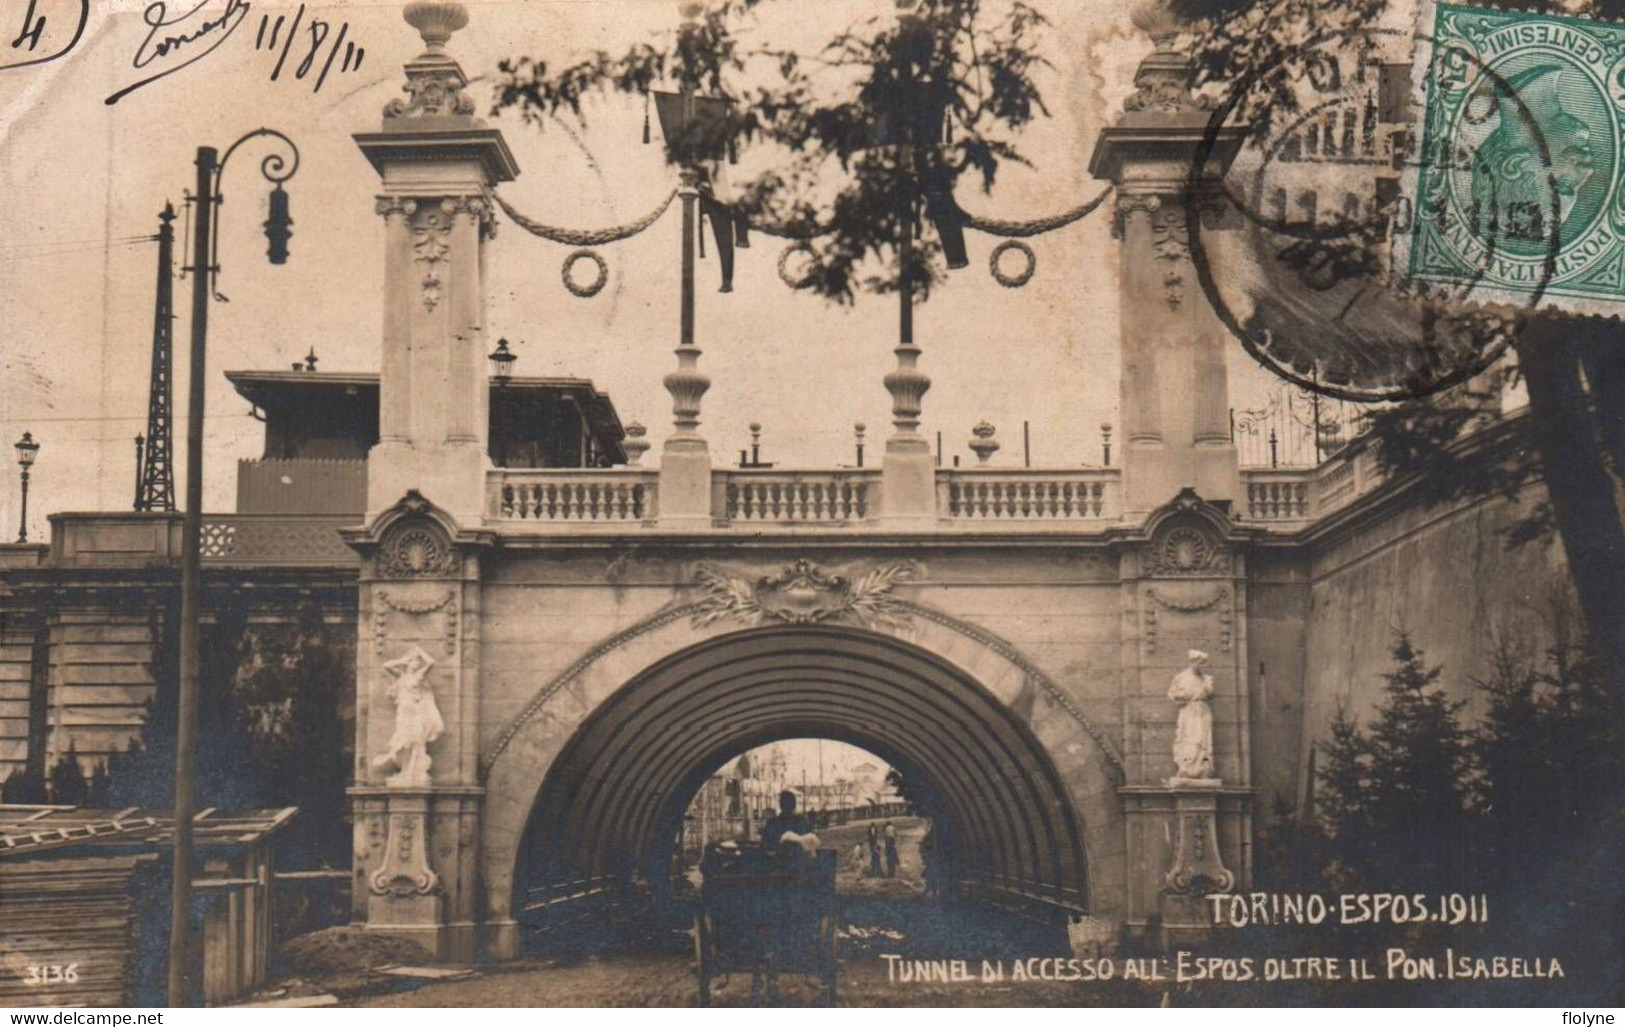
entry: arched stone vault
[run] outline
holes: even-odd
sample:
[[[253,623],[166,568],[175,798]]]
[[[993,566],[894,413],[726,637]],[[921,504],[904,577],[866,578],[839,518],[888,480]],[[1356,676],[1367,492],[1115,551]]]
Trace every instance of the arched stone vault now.
[[[925,777],[955,821],[958,878],[995,896],[1021,897],[1111,914],[1125,873],[1117,786],[1122,783],[1120,758],[1049,679],[1007,642],[940,612],[910,602],[904,618],[876,630],[799,624],[735,631],[694,616],[691,605],[668,608],[596,645],[551,682],[494,738],[481,762],[488,788],[482,861],[492,921],[509,922],[525,900],[515,889],[623,878],[664,843],[694,788],[732,754],[777,738],[814,735],[850,741]]]

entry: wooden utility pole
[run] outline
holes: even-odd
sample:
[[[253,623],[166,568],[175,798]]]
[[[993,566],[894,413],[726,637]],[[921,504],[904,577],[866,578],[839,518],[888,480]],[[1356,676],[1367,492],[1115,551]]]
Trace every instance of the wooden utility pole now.
[[[171,922],[168,955],[168,1002],[173,1008],[187,1004],[192,942],[191,918],[195,756],[200,665],[201,551],[203,487],[203,426],[205,411],[207,322],[212,281],[211,246],[217,160],[217,152],[209,146],[197,150],[192,275],[193,292],[189,363],[185,505],[183,511],[175,785],[172,873]]]

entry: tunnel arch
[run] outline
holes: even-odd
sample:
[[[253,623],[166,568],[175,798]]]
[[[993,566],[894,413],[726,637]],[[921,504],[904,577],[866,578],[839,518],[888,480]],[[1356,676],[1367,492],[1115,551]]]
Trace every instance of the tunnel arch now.
[[[667,850],[673,825],[704,778],[739,752],[787,737],[822,737],[849,742],[922,776],[950,821],[956,882],[976,895],[1081,911],[1089,908],[1088,862],[1078,810],[1048,752],[1023,717],[966,672],[921,646],[867,630],[817,625],[783,625],[743,630],[707,639],[658,660],[604,699],[579,723],[550,764],[530,807],[513,877],[513,910],[517,913],[628,879]]]

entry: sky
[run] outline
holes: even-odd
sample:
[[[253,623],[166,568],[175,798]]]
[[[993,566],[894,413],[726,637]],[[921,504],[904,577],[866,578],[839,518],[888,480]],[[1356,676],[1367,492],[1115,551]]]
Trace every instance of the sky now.
[[[266,189],[256,165],[270,150],[251,142],[227,165],[222,186],[219,301],[210,309],[205,509],[232,509],[237,461],[261,454],[263,429],[221,374],[228,369],[284,369],[313,349],[324,371],[377,370],[382,319],[383,221],[373,212],[378,178],[349,136],[377,129],[384,104],[401,94],[402,64],[423,48],[394,3],[353,2],[304,7],[302,15],[366,49],[359,69],[335,65],[317,90],[325,48],[302,80],[297,49],[273,82],[279,52],[258,44],[260,20],[301,10],[281,0],[254,0],[240,27],[206,56],[107,105],[105,98],[146,76],[135,65],[149,31],[137,2],[98,0],[80,41],[58,61],[0,70],[0,192],[10,200],[0,247],[0,437],[9,444],[26,429],[42,444],[30,496],[30,536],[44,538],[50,511],[129,509],[134,489],[134,435],[145,430],[156,257],[156,216],[167,200],[181,205],[197,145],[225,147],[246,131],[268,124],[296,140],[302,163],[287,185],[295,224],[286,266],[265,263]],[[1078,224],[1033,240],[1038,270],[1027,288],[1003,289],[988,274],[992,238],[971,233],[971,261],[915,315],[922,367],[932,378],[921,429],[967,460],[971,426],[987,418],[1005,446],[995,462],[1019,467],[1023,420],[1030,424],[1033,466],[1072,466],[1100,461],[1100,423],[1117,421],[1117,276],[1108,204]],[[889,434],[890,401],[880,379],[894,365],[895,299],[863,295],[848,309],[788,289],[776,275],[783,243],[761,237],[738,260],[734,293],[720,296],[714,257],[699,266],[698,339],[711,383],[700,426],[719,466],[736,459],[753,420],[763,423],[762,458],[786,467],[826,467],[851,460],[853,422],[865,422],[872,447]],[[488,252],[489,336],[513,340],[518,374],[585,376],[610,393],[624,421],[647,425],[654,463],[672,419],[661,377],[676,365],[679,221],[674,209],[645,234],[604,248],[610,284],[592,300],[571,297],[559,277],[568,248],[533,237],[505,219]],[[1019,220],[1062,212],[1101,192],[1086,167],[1098,131],[1116,118],[1149,42],[1129,25],[1129,4],[1091,0],[1040,0],[1051,20],[1040,84],[1051,113],[1022,137],[1033,168],[1007,167],[990,197],[961,190],[962,206],[984,216]],[[614,95],[587,107],[585,125],[567,117],[529,126],[511,112],[487,119],[504,133],[523,173],[500,194],[528,217],[559,226],[591,228],[632,221],[659,204],[675,185],[658,147],[641,145],[642,102]],[[526,54],[565,64],[598,47],[614,52],[676,26],[675,0],[502,0],[470,3],[471,23],[448,46],[474,81],[469,93],[486,109],[498,60]],[[762,37],[807,50],[839,20],[887,14],[892,0],[770,2]],[[1236,345],[1231,350],[1232,405],[1256,403],[1271,382]],[[191,281],[176,282],[177,364],[183,364]],[[18,523],[16,476],[0,473],[0,527]],[[73,0],[40,0],[55,33],[78,11]],[[177,365],[175,402],[184,407],[186,370]],[[177,478],[186,424],[176,416]],[[0,25],[1,45],[21,27]]]

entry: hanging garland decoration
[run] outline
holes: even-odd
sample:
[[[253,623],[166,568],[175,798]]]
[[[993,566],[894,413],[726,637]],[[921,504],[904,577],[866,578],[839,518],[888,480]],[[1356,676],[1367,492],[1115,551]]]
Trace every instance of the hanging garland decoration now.
[[[590,298],[601,292],[608,280],[609,272],[607,263],[602,256],[590,249],[578,249],[569,254],[563,262],[561,273],[564,284],[568,291],[578,298]],[[575,263],[583,259],[590,260],[595,264],[597,273],[595,279],[587,285],[580,285],[573,279],[572,272]]]
[[[1108,186],[1099,196],[1077,207],[1058,215],[1025,221],[1018,221],[979,217],[959,208],[965,226],[984,233],[1009,238],[1027,238],[1059,229],[1080,220],[1098,208],[1113,190]]]
[[[778,261],[778,275],[787,286],[797,290],[806,288],[811,284],[813,276],[811,265],[801,278],[792,277],[789,270],[789,263],[792,256],[798,252],[807,254],[810,260],[816,261],[816,254],[810,243],[804,240],[792,244],[783,251]]]
[[[1009,288],[1020,288],[1030,281],[1036,270],[1036,256],[1032,248],[1018,239],[1006,239],[995,247],[991,253],[989,263],[992,276],[1000,285]],[[1005,273],[999,264],[1004,253],[1013,251],[1024,255],[1026,262],[1025,267],[1014,275]]]
[[[580,247],[599,246],[629,238],[645,230],[663,215],[677,195],[675,188],[657,208],[642,218],[628,224],[593,230],[568,229],[542,224],[519,213],[499,195],[495,195],[496,201],[509,218],[533,235],[555,242]]]

